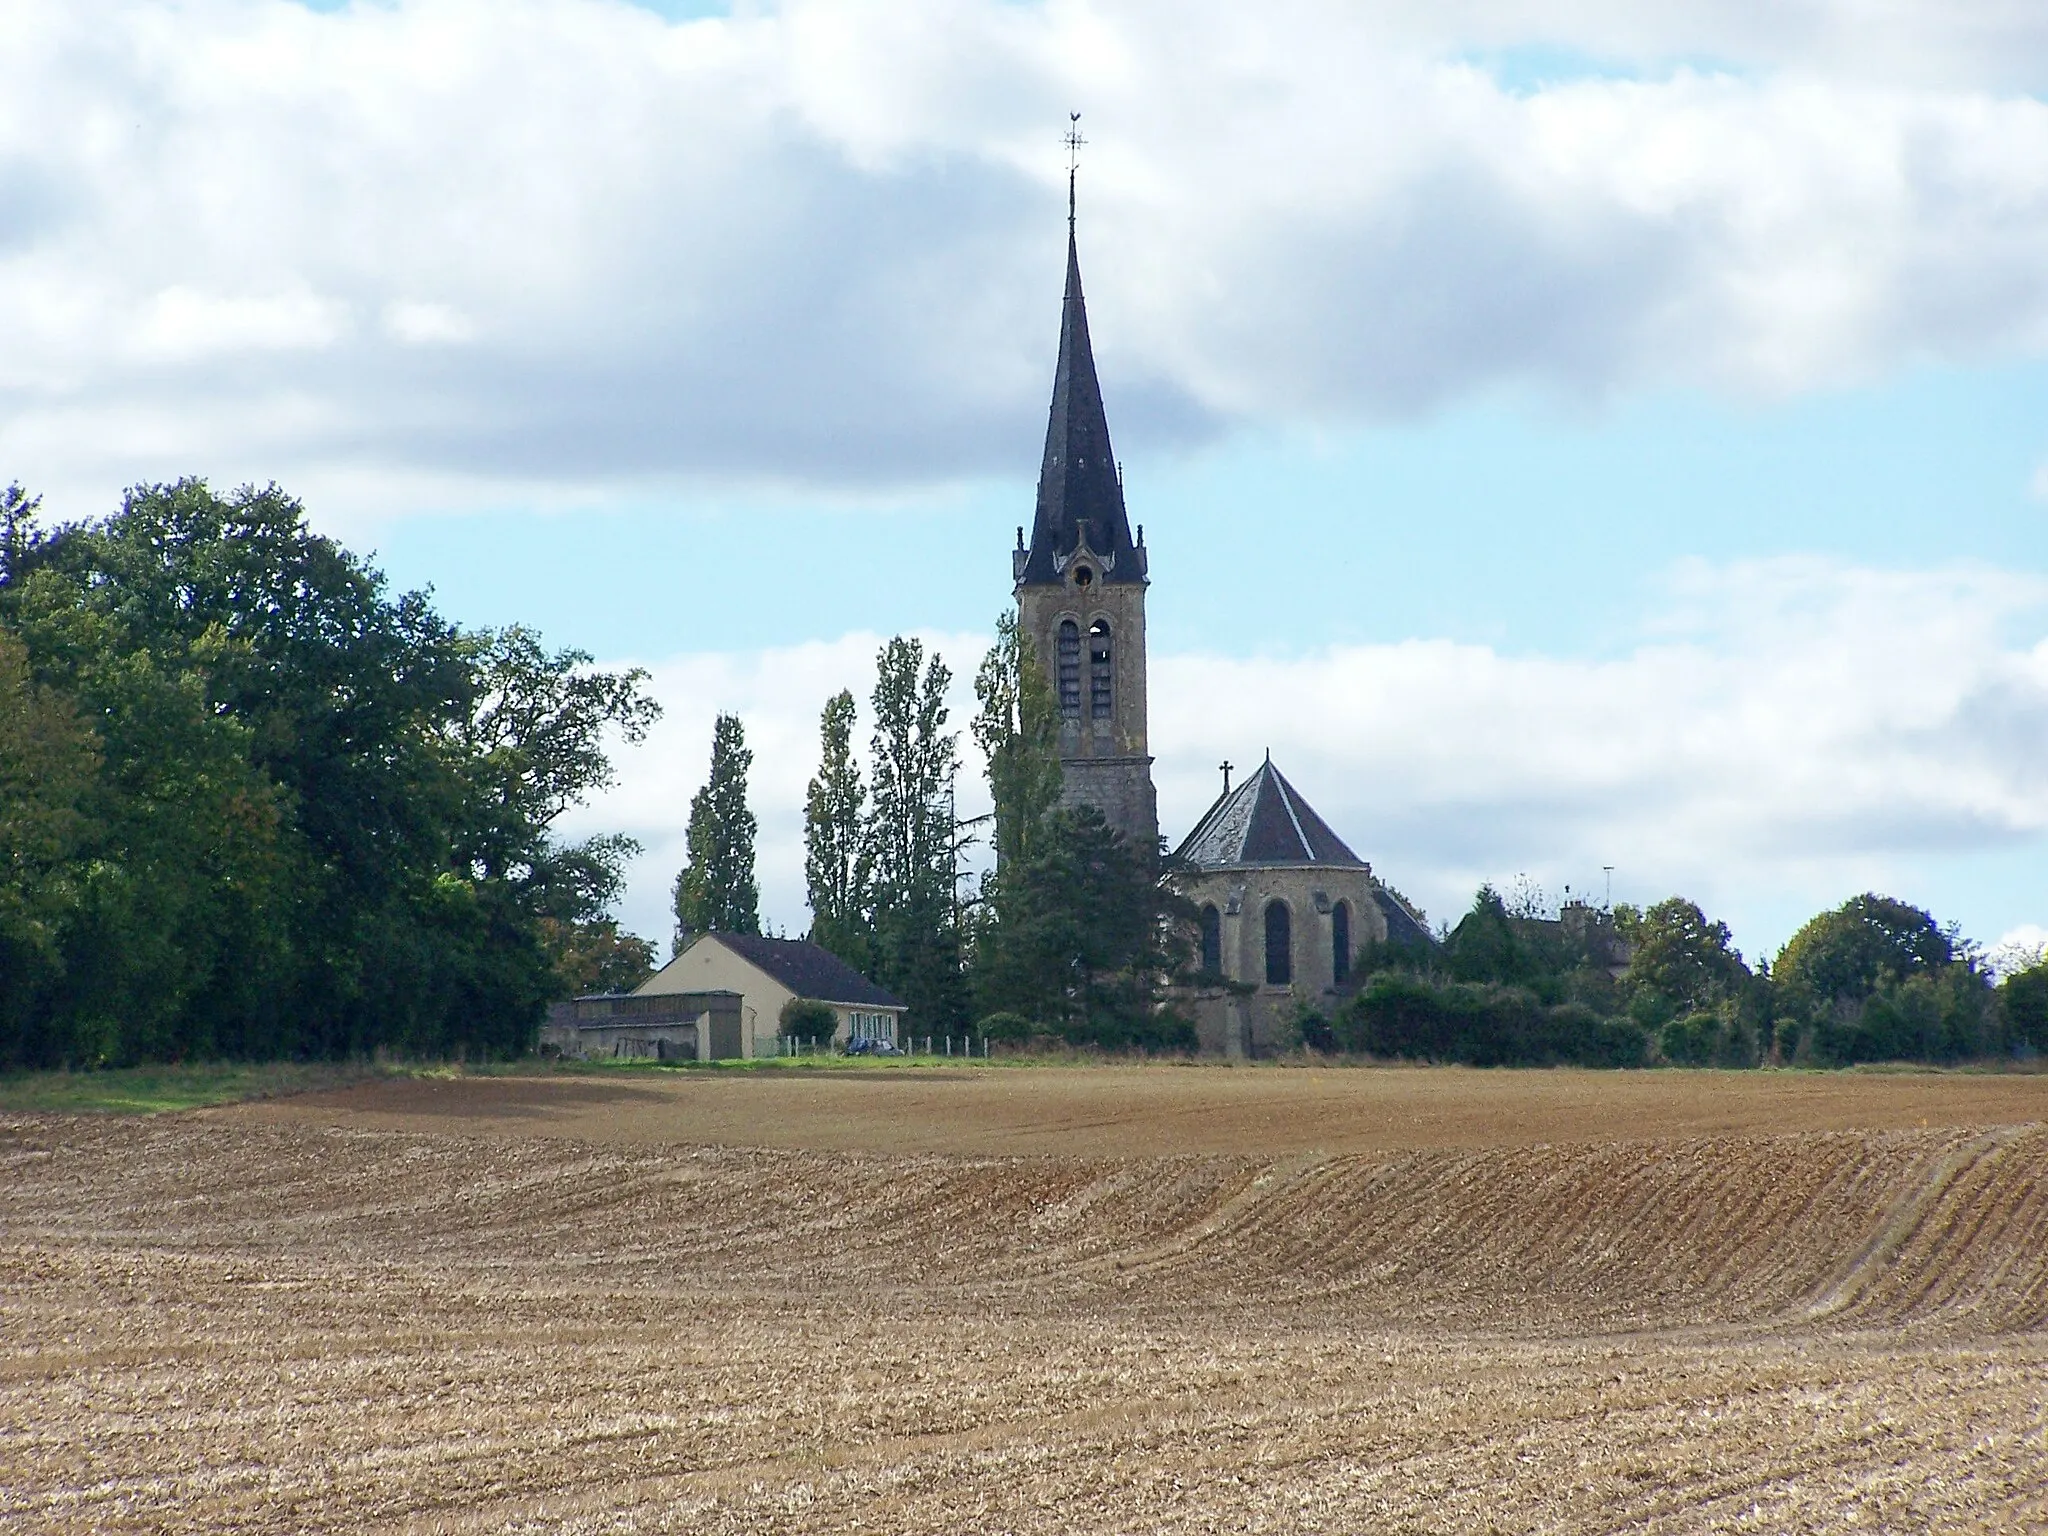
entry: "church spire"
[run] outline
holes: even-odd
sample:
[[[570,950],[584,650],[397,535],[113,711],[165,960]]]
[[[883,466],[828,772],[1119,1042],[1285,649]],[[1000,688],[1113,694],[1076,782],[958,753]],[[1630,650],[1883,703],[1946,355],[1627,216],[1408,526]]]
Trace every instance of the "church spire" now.
[[[1082,142],[1076,129],[1070,129],[1070,232],[1058,360],[1030,546],[1016,563],[1018,584],[1058,582],[1066,564],[1082,541],[1101,559],[1101,578],[1109,583],[1145,580],[1146,553],[1132,538],[1093,357],[1079,265],[1074,213],[1075,152]]]

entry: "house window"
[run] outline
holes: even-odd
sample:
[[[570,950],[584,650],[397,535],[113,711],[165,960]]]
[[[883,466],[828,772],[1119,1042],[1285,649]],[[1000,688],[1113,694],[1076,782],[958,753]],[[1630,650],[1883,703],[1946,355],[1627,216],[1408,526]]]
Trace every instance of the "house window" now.
[[[885,1040],[893,1043],[894,1035],[891,1014],[855,1011],[848,1014],[850,1037],[856,1040]]]
[[[1113,707],[1113,681],[1112,652],[1110,628],[1106,620],[1098,619],[1092,624],[1089,635],[1090,684],[1090,711],[1093,718],[1104,719],[1111,717]]]
[[[1348,980],[1351,969],[1350,911],[1348,903],[1339,901],[1332,910],[1332,958],[1333,984],[1341,986]]]
[[[1080,637],[1077,623],[1066,619],[1059,627],[1057,639],[1057,679],[1060,713],[1065,716],[1078,717],[1080,713]]]
[[[1200,917],[1200,969],[1209,974],[1220,974],[1222,969],[1220,913],[1214,904],[1203,906]]]
[[[1270,985],[1290,985],[1292,980],[1291,914],[1284,901],[1274,900],[1268,904],[1265,914],[1266,951],[1265,958],[1266,982]]]

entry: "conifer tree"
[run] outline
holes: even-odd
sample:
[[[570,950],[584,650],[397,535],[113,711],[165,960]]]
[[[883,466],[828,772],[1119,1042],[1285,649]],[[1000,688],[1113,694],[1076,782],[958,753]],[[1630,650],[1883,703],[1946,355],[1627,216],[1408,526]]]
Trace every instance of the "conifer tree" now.
[[[867,793],[850,743],[857,710],[852,692],[843,690],[826,703],[821,720],[821,759],[818,774],[809,782],[805,818],[805,866],[809,904],[814,915],[809,938],[863,971],[872,965],[872,856],[865,814]]]
[[[746,782],[753,755],[745,746],[742,723],[737,716],[720,714],[715,722],[709,781],[692,800],[686,835],[688,862],[674,884],[674,909],[677,921],[676,949],[678,953],[692,934],[716,931],[752,934],[759,933],[758,889],[754,873],[757,820],[747,805]]]

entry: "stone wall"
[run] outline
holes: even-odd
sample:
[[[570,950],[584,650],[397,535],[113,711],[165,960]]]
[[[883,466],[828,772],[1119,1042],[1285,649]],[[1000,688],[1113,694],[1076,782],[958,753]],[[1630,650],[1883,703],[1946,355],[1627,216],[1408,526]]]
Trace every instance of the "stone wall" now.
[[[1220,919],[1222,974],[1230,980],[1252,985],[1252,993],[1241,996],[1218,989],[1203,989],[1192,1000],[1202,1050],[1233,1057],[1272,1055],[1292,1044],[1290,1020],[1301,1005],[1332,1009],[1340,999],[1334,962],[1335,913],[1340,902],[1349,909],[1351,961],[1363,944],[1385,939],[1385,920],[1373,895],[1370,870],[1323,867],[1227,869],[1176,878],[1176,886],[1199,908],[1214,906]],[[1284,985],[1266,981],[1266,911],[1275,900],[1285,904],[1290,915],[1292,979]]]

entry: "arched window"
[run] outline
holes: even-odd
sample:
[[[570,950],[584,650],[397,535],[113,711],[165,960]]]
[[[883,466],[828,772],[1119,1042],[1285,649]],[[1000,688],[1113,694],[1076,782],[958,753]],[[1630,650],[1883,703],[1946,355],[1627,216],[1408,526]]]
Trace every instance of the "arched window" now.
[[[1215,905],[1209,904],[1203,907],[1200,916],[1200,968],[1205,974],[1220,974],[1222,967],[1220,913]]]
[[[1288,985],[1292,982],[1291,915],[1285,901],[1275,900],[1268,904],[1265,914],[1265,929],[1266,945],[1265,962],[1266,980],[1269,985]]]
[[[1090,685],[1090,705],[1092,718],[1108,719],[1113,713],[1113,677],[1111,631],[1106,620],[1098,619],[1092,624],[1089,635]]]
[[[1333,983],[1341,987],[1348,979],[1351,968],[1350,910],[1348,903],[1339,901],[1332,910],[1332,959]]]
[[[1077,624],[1071,619],[1060,623],[1057,639],[1057,681],[1060,713],[1065,716],[1078,717],[1080,713],[1080,637]]]

